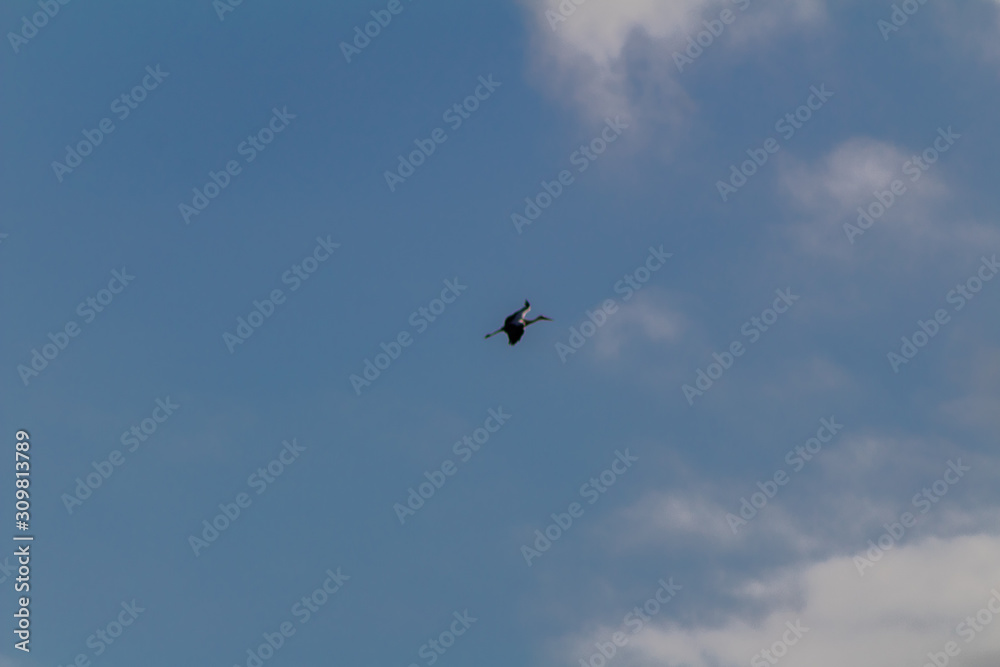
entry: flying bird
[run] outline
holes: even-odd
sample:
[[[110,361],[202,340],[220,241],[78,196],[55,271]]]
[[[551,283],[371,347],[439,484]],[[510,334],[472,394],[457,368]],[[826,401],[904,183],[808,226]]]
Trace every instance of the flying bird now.
[[[501,332],[506,333],[509,345],[513,346],[521,339],[527,326],[541,320],[550,321],[554,321],[550,318],[543,316],[539,316],[533,319],[526,320],[524,316],[530,309],[530,303],[525,299],[524,307],[506,318],[503,327],[485,336],[486,339]]]

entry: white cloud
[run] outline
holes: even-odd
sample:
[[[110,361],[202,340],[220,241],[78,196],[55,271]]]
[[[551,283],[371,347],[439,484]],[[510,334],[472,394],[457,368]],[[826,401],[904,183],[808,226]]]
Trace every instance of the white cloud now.
[[[948,640],[959,643],[963,665],[996,665],[1000,652],[1000,612],[993,628],[967,643],[955,633],[957,624],[986,605],[992,590],[1000,590],[1000,527],[994,498],[984,491],[997,473],[997,458],[969,455],[956,445],[931,438],[888,437],[864,432],[852,433],[850,425],[799,472],[791,471],[778,447],[772,470],[785,469],[791,480],[735,537],[724,520],[725,513],[738,511],[739,499],[757,490],[756,481],[770,478],[768,465],[735,481],[732,475],[703,477],[680,461],[672,462],[668,491],[648,493],[633,504],[612,514],[595,527],[595,539],[611,557],[630,559],[642,553],[655,554],[658,562],[697,550],[712,555],[701,591],[688,584],[683,596],[692,596],[693,615],[679,596],[671,610],[638,633],[614,659],[622,667],[653,664],[710,667],[748,664],[756,653],[781,639],[787,623],[800,619],[810,632],[780,660],[783,666],[829,667],[846,664],[862,667],[922,666],[927,651],[941,651]],[[613,626],[621,616],[601,611],[602,623],[584,620],[581,631],[557,641],[566,664],[575,664],[622,627]],[[861,577],[853,557],[866,555],[869,539],[875,539],[906,510],[918,515],[917,520]],[[951,460],[970,469],[923,515],[912,504],[912,496],[943,478]],[[624,613],[640,600],[614,601]],[[742,558],[748,566],[733,570],[732,558]]]
[[[853,256],[857,247],[866,243],[871,244],[875,235],[869,231],[885,227],[913,236],[923,236],[938,218],[931,218],[932,207],[947,198],[949,190],[933,167],[914,183],[903,172],[904,166],[915,151],[906,151],[889,143],[865,137],[856,137],[841,143],[826,156],[810,164],[790,157],[781,163],[780,183],[786,199],[802,221],[789,231],[802,248],[812,253],[844,259]],[[850,244],[843,224],[857,225],[859,206],[866,209],[876,201],[874,193],[889,190],[892,181],[901,180],[907,188],[901,195],[890,194],[894,199],[887,211]]]
[[[619,310],[611,315],[594,340],[595,353],[603,359],[618,359],[624,349],[635,346],[637,342],[651,342],[661,344],[678,342],[688,327],[686,319],[672,303],[670,299],[655,291],[648,288],[642,292],[638,292],[630,302],[619,302]]]
[[[901,268],[919,266],[913,260],[931,253],[940,258],[942,251],[963,259],[983,247],[996,247],[1000,242],[1000,233],[993,226],[964,218],[953,207],[959,195],[947,181],[948,162],[969,138],[959,136],[948,149],[923,171],[915,160],[939,138],[939,128],[929,128],[924,145],[906,148],[865,137],[856,137],[841,143],[827,155],[811,163],[787,157],[781,164],[780,185],[786,201],[798,219],[794,226],[782,229],[804,250],[812,254],[847,261],[857,257],[859,252],[891,245],[896,260],[906,256],[911,262],[899,262]],[[861,229],[859,208],[867,212],[873,221],[866,229]],[[851,232],[852,244],[844,225],[851,225],[861,230],[861,235]],[[892,182],[897,182],[905,188],[899,195],[891,192]]]
[[[921,666],[928,651],[941,652],[948,641],[955,641],[961,652],[961,664],[976,667],[996,664],[1000,653],[999,613],[981,633],[955,633],[962,620],[984,608],[996,592],[1000,599],[1000,537],[980,533],[945,541],[933,538],[892,550],[887,561],[860,577],[850,556],[833,557],[787,568],[760,579],[746,580],[732,595],[743,600],[745,610],[710,621],[681,621],[685,596],[699,595],[690,585],[673,601],[674,619],[657,619],[633,636],[614,661],[622,666],[655,664],[712,667],[750,664],[754,656],[785,637],[790,639],[787,622],[809,628],[781,659],[783,667],[839,667],[845,664],[867,667]],[[621,627],[603,625],[575,638],[565,656],[567,664],[577,664],[579,657],[592,654],[595,642],[604,642]]]
[[[706,497],[692,492],[682,494],[666,493],[651,493],[618,513],[602,527],[602,532],[615,538],[602,541],[621,550],[629,550],[646,545],[695,541],[703,543],[712,543],[718,546],[731,541],[733,536],[723,520],[726,510]]]
[[[887,187],[894,178],[898,178],[907,156],[902,150],[888,143],[858,136],[842,143],[817,164],[811,165],[792,160],[783,170],[782,182],[791,200],[802,208],[814,210],[828,210],[832,216],[838,216],[871,199],[873,190]],[[932,193],[940,192],[940,187],[934,187]]]
[[[825,0],[790,0],[747,3],[725,0],[586,0],[562,22],[551,23],[545,12],[559,14],[559,6],[575,7],[573,0],[523,0],[535,32],[533,36],[536,71],[545,89],[578,105],[585,115],[596,118],[615,113],[627,113],[637,119],[654,115],[671,124],[682,122],[693,106],[683,89],[682,76],[674,61],[672,53],[682,51],[688,46],[688,38],[705,29],[704,20],[717,20],[722,9],[733,11],[735,19],[708,49],[743,49],[766,42],[784,29],[820,23],[825,14]]]
[[[969,532],[1000,530],[993,500],[971,491],[998,474],[999,461],[962,450],[955,445],[930,438],[901,438],[856,431],[850,423],[813,457],[792,465],[784,453],[804,443],[810,433],[801,433],[770,453],[762,465],[745,474],[704,477],[680,459],[668,463],[674,473],[663,491],[654,490],[595,525],[595,541],[615,556],[642,553],[681,553],[706,549],[717,555],[743,553],[749,558],[760,558],[763,553],[773,565],[850,553],[864,548],[869,539],[877,539],[887,522],[897,521],[903,512],[911,512],[917,520],[899,540],[902,545],[930,537],[949,539]],[[781,470],[788,479],[759,511],[733,532],[726,515],[740,516],[742,501],[761,490],[757,482],[768,485]],[[913,502],[913,497],[942,479],[951,462],[972,468],[949,486],[926,510]]]
[[[731,618],[719,627],[684,627],[675,623],[662,624],[636,635],[633,652],[643,660],[669,665],[688,664],[696,667],[747,664],[757,652],[783,638],[787,622],[800,620],[809,630],[796,645],[790,647],[780,663],[786,666],[832,667],[849,664],[859,667],[884,667],[896,665],[922,665],[928,651],[941,651],[947,641],[956,641],[961,649],[962,665],[995,664],[1000,654],[1000,634],[993,626],[967,643],[954,632],[959,622],[983,608],[1000,586],[1000,537],[974,534],[948,541],[932,539],[894,551],[892,563],[869,571],[860,578],[850,557],[838,557],[783,572],[746,589],[767,592],[792,586],[799,591],[803,602],[800,606],[781,605],[770,609],[763,618]]]

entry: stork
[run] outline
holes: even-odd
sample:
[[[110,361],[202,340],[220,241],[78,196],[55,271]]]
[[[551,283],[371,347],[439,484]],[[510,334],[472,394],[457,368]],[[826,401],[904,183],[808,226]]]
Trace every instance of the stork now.
[[[524,316],[530,309],[530,303],[525,299],[524,307],[506,318],[503,326],[499,329],[485,336],[486,339],[501,332],[506,333],[509,345],[513,346],[521,339],[527,326],[541,320],[548,321],[554,321],[550,318],[543,316],[539,316],[533,319],[526,320]]]

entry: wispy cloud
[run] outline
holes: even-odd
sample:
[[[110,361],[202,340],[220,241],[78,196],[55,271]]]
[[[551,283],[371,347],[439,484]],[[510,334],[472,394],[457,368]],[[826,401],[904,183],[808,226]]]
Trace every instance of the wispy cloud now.
[[[882,532],[884,522],[895,520],[903,511],[917,512],[911,498],[940,477],[950,459],[960,459],[976,469],[969,481],[994,475],[1000,461],[965,452],[958,445],[929,438],[898,437],[866,432],[840,435],[809,460],[790,463],[783,450],[771,458],[771,467],[757,467],[755,472],[705,475],[679,461],[670,465],[685,471],[669,480],[669,489],[653,491],[611,516],[599,528],[600,542],[619,554],[638,550],[708,548],[718,552],[770,553],[773,562],[788,562],[804,558],[827,557],[851,552]],[[930,536],[949,538],[971,531],[995,530],[1000,523],[990,518],[996,504],[991,498],[968,499],[965,480],[922,516],[905,541]],[[739,515],[742,499],[751,497],[781,469],[789,478],[745,524],[734,531],[727,521],[727,514]],[[801,442],[789,441],[787,450],[794,456],[793,448]]]
[[[782,194],[798,220],[788,231],[802,249],[810,253],[846,260],[856,255],[856,246],[873,243],[869,229],[888,228],[909,238],[924,238],[944,221],[936,212],[952,193],[938,170],[922,171],[911,162],[914,153],[886,142],[866,137],[856,137],[840,143],[827,155],[811,163],[791,158],[782,163],[780,182]],[[894,181],[902,183],[906,190],[900,194],[893,193],[891,188]],[[890,203],[887,208],[877,197],[879,192],[889,192],[883,199]],[[861,235],[845,230],[845,224],[861,229]],[[863,211],[873,222],[861,219],[866,228],[858,227]],[[872,207],[878,218],[867,212]],[[914,173],[919,173],[916,182],[912,180]]]
[[[559,0],[523,0],[533,29],[536,74],[543,86],[558,98],[571,100],[586,117],[597,118],[625,110],[636,119],[654,118],[675,126],[684,122],[695,106],[684,90],[683,75],[675,63],[674,54],[683,52],[689,45],[688,38],[705,29],[704,21],[718,20],[722,10],[729,10],[734,18],[712,42],[711,48],[744,50],[766,42],[788,28],[820,25],[825,15],[825,3],[821,0],[789,0],[760,4],[742,0],[677,0],[669,3],[652,0],[591,0],[581,5],[563,21],[552,19],[561,5],[577,5]]]
[[[620,311],[612,316],[595,339],[595,351],[598,357],[604,359],[618,359],[623,351],[642,343],[673,344],[681,340],[688,327],[688,321],[669,297],[650,289],[637,294],[630,303],[623,304]]]
[[[771,664],[760,652],[771,649],[787,666],[831,667],[847,664],[869,667],[923,663],[927,652],[940,652],[950,640],[959,646],[965,664],[986,666],[1000,657],[1000,635],[988,627],[978,634],[960,623],[987,606],[1000,586],[1000,536],[976,534],[945,540],[932,538],[894,550],[892,562],[859,578],[850,556],[828,558],[786,568],[759,579],[748,578],[731,593],[731,597],[742,600],[747,611],[727,614],[716,621],[692,620],[683,614],[657,622],[634,637],[616,660],[621,665],[660,664],[706,667],[748,664]],[[576,638],[565,663],[575,663],[578,656],[592,653],[594,642],[604,641],[615,628],[603,626]],[[799,636],[787,630],[797,626]]]

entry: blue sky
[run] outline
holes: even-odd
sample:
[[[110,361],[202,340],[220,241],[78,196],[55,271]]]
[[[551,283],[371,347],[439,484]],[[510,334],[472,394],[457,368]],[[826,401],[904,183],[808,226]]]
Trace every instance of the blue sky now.
[[[329,3],[174,4],[17,2],[4,5],[0,272],[5,318],[2,373],[5,434],[31,433],[31,653],[0,645],[0,666],[92,664],[268,664],[497,665],[922,665],[941,652],[969,667],[996,665],[1000,640],[989,605],[1000,611],[995,435],[1000,414],[996,167],[1000,5],[992,1],[893,3],[755,0]],[[526,300],[554,321],[533,325],[516,347],[483,337]],[[17,608],[9,557],[0,557],[5,614]],[[379,16],[386,24],[348,59],[343,46]],[[398,165],[422,145],[427,154],[411,174]],[[876,217],[857,228],[860,207]]]

